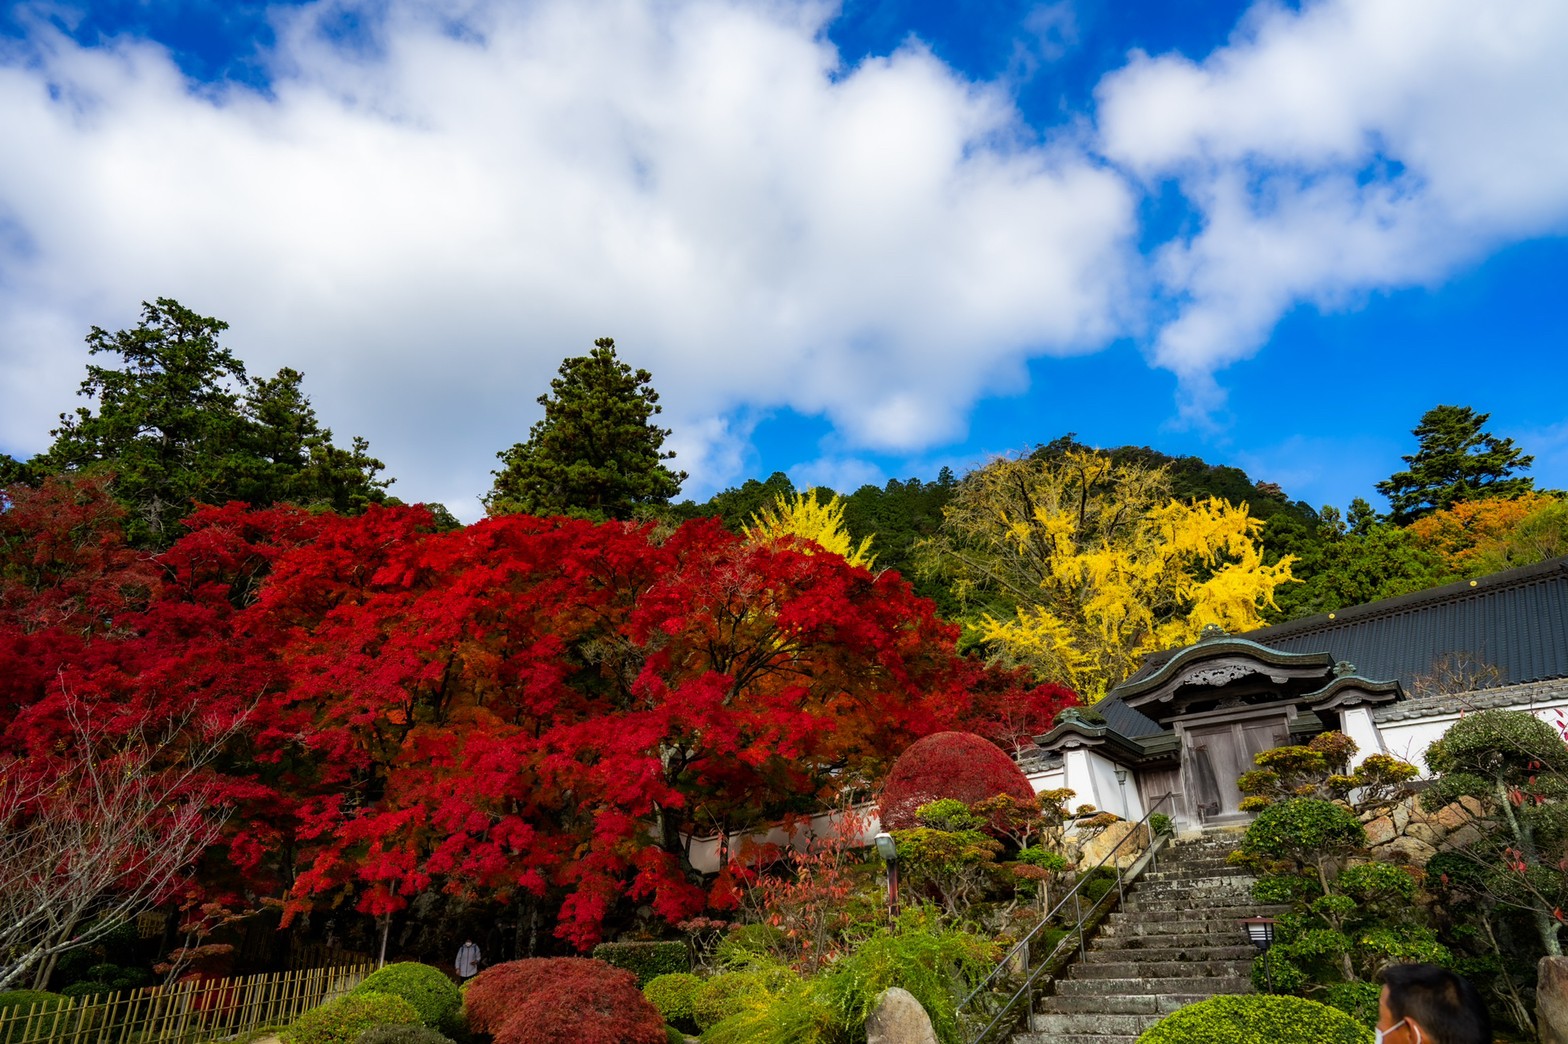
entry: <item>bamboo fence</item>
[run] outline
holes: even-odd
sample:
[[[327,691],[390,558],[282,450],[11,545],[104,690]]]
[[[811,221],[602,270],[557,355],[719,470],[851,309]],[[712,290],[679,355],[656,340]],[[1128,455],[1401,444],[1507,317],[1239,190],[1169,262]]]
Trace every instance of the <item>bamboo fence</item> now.
[[[373,971],[369,964],[343,967],[325,967],[243,977],[195,981],[80,998],[66,998],[56,1008],[53,1001],[0,1011],[0,1044],[201,1044],[291,1022],[303,1012],[352,989]]]

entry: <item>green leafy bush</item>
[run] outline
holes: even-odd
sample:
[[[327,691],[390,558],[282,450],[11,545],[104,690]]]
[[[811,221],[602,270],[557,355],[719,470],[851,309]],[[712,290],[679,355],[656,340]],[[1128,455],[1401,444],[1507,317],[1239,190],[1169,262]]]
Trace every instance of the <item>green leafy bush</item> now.
[[[0,991],[0,1015],[10,1015],[22,1018],[22,1022],[12,1023],[8,1034],[0,1035],[0,1044],[12,1039],[21,1039],[27,1026],[26,1017],[29,1011],[33,1012],[35,1018],[53,1020],[57,1009],[70,1003],[69,999],[60,994],[43,991],[28,990]],[[56,1028],[62,1032],[71,1028],[66,1022],[74,1023],[74,1017],[60,1017],[60,1023]],[[26,1034],[30,1038],[37,1036],[36,1029]]]
[[[1149,818],[1149,825],[1155,836],[1170,834],[1174,833],[1174,822],[1169,815],[1162,813],[1154,813]]]
[[[652,942],[620,942],[599,944],[592,951],[593,958],[634,973],[640,988],[659,975],[691,971],[690,951],[684,941],[656,941]]]
[[[695,993],[704,983],[699,976],[690,973],[680,972],[660,975],[649,981],[642,989],[643,994],[656,1008],[667,1023],[691,1032],[696,1032],[693,1003]]]
[[[1345,854],[1366,845],[1365,831],[1356,815],[1347,808],[1329,801],[1300,797],[1261,810],[1246,832],[1240,851],[1250,857],[1277,860],[1292,860],[1303,866],[1316,866],[1321,859]]]
[[[1332,1007],[1302,998],[1282,996],[1218,996],[1183,1008],[1162,1020],[1138,1037],[1137,1044],[1368,1044],[1373,1038],[1371,1031],[1352,1017]]]
[[[1378,1018],[1381,985],[1369,982],[1335,983],[1324,992],[1323,997],[1325,1003],[1352,1016],[1367,1026],[1375,1026]]]
[[[665,1030],[667,1039],[667,1044],[685,1044],[686,1036],[681,1030],[673,1026],[666,1026]]]
[[[61,988],[60,996],[72,998],[89,997],[113,993],[117,991],[110,983],[99,981],[80,981]]]
[[[947,831],[977,830],[984,825],[982,819],[971,812],[969,806],[963,802],[953,798],[942,798],[917,807],[915,817],[918,825],[936,830]]]
[[[731,968],[747,966],[758,956],[776,959],[784,954],[785,934],[779,927],[764,923],[750,923],[733,926],[719,942],[714,951],[714,959],[720,967]]]
[[[364,1031],[359,1037],[356,1044],[455,1044],[452,1040],[433,1028],[423,1025],[376,1025]]]
[[[456,1032],[461,1027],[462,996],[457,986],[438,968],[415,962],[402,962],[388,965],[374,972],[353,990],[352,994],[379,993],[400,997],[414,1007],[425,1026],[449,1032]]]
[[[361,1034],[372,1027],[382,1024],[418,1025],[420,1018],[418,1010],[404,998],[385,994],[367,992],[349,994],[306,1012],[280,1034],[283,1044],[356,1044]]]
[[[781,964],[755,966],[748,970],[722,973],[706,980],[693,994],[693,1020],[704,1036],[715,1025],[737,1014],[766,1009],[774,998],[790,983],[798,979],[797,975]]]

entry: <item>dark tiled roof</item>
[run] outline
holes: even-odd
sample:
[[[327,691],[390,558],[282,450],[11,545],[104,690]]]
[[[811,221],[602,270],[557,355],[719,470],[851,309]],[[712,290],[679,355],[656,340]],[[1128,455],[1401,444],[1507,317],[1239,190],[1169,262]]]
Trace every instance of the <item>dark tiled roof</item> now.
[[[1107,727],[1125,737],[1132,739],[1161,734],[1166,731],[1162,726],[1136,709],[1128,706],[1116,698],[1106,698],[1097,703],[1093,709],[1104,717]]]
[[[1568,676],[1568,556],[1534,565],[1256,630],[1241,636],[1272,648],[1295,652],[1329,652],[1337,659],[1354,663],[1360,676],[1377,680],[1397,680],[1410,692],[1416,676],[1429,672],[1437,660],[1448,654],[1465,654],[1499,669],[1501,685]],[[1150,655],[1129,680],[1136,680],[1154,672],[1179,649]]]
[[[1448,714],[1504,707],[1520,708],[1568,699],[1568,677],[1495,687],[1487,689],[1408,700],[1376,708],[1372,716],[1379,723],[1418,719]]]

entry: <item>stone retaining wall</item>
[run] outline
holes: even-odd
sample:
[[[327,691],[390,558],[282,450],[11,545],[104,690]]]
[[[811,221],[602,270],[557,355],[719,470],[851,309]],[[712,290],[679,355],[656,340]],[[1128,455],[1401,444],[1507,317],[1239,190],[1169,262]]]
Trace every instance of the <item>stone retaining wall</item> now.
[[[1422,866],[1437,853],[1467,846],[1483,835],[1475,821],[1483,814],[1483,807],[1477,800],[1468,796],[1428,813],[1421,807],[1419,794],[1405,799],[1384,815],[1372,810],[1362,815],[1372,856],[1378,860]]]

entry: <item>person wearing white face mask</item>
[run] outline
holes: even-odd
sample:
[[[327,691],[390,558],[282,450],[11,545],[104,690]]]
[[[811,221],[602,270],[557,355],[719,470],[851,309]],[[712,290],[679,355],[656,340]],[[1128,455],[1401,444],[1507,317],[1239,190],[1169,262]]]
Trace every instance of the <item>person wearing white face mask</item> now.
[[[1479,994],[1467,980],[1443,968],[1428,964],[1398,964],[1385,967],[1378,976],[1383,984],[1375,1039],[1378,1044],[1491,1044],[1493,1039],[1489,1014]]]

